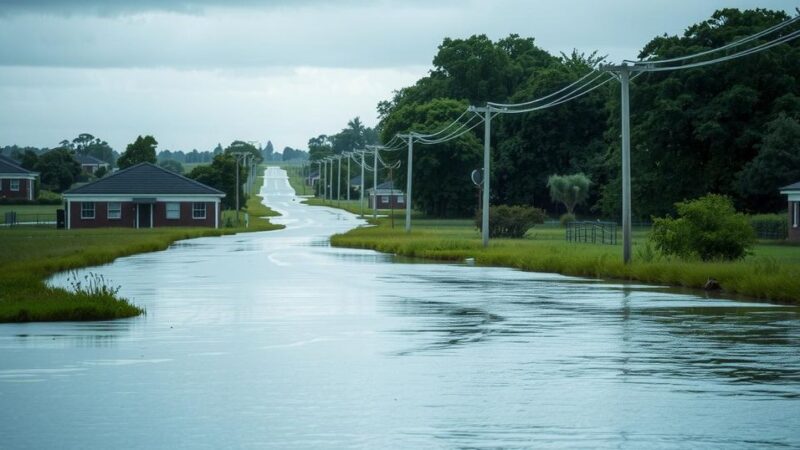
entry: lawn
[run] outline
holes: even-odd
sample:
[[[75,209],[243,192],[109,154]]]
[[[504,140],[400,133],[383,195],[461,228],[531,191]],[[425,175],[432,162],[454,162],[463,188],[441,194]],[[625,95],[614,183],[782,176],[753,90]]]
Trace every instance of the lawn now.
[[[538,226],[530,230],[524,239],[493,239],[487,249],[482,248],[480,235],[471,220],[414,220],[411,234],[404,233],[402,220],[398,220],[392,230],[389,219],[383,218],[373,222],[378,226],[358,228],[347,233],[333,236],[332,244],[336,246],[371,249],[406,256],[452,261],[463,261],[468,258],[474,258],[476,264],[511,267],[532,271],[552,272],[570,275],[636,281],[701,289],[709,278],[716,278],[726,293],[787,303],[800,304],[800,247],[776,243],[760,243],[754,247],[753,254],[741,261],[727,262],[706,262],[663,257],[652,251],[652,247],[647,245],[648,229],[637,229],[634,233],[634,262],[628,266],[621,262],[621,245],[604,245],[566,242],[564,230],[557,226]]]
[[[119,228],[67,230],[58,230],[52,227],[32,227],[0,229],[0,290],[0,322],[58,321],[63,320],[103,320],[136,316],[145,312],[127,300],[105,292],[74,292],[47,286],[43,281],[57,272],[108,263],[119,257],[139,253],[163,250],[177,240],[208,236],[217,236],[249,231],[263,231],[277,229],[283,226],[270,223],[267,217],[278,214],[260,203],[260,197],[253,196],[247,203],[247,210],[251,216],[249,228],[237,227],[215,229],[205,228],[181,228],[135,229]],[[259,188],[264,179],[259,177],[255,186]]]
[[[63,208],[62,204],[52,205],[26,204],[22,205],[14,205],[4,204],[0,206],[0,218],[4,217],[6,212],[16,212],[19,216],[38,215],[45,215],[55,217],[57,210]]]

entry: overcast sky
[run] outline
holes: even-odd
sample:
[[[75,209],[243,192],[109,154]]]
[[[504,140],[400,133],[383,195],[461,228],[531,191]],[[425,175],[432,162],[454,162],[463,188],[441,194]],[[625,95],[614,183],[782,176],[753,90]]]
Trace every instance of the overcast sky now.
[[[376,102],[390,97],[393,90],[409,85],[425,74],[443,37],[461,38],[483,33],[495,39],[514,33],[535,38],[538,45],[555,54],[573,49],[610,55],[612,61],[635,57],[643,45],[659,33],[677,34],[721,7],[794,9],[796,1],[701,0],[411,0],[401,1],[241,0],[0,0],[0,145],[52,146],[86,131],[104,139],[120,151],[139,134],[153,134],[160,143],[159,149],[209,150],[219,142],[226,145],[235,139],[273,142],[277,150],[287,146],[303,149],[311,136],[338,132],[351,117],[360,116],[370,127],[376,123]]]

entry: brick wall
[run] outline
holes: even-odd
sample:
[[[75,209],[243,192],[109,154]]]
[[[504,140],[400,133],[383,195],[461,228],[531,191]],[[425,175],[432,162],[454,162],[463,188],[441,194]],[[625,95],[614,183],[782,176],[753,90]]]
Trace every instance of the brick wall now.
[[[19,179],[19,191],[11,191],[11,179],[0,179],[0,198],[17,199],[29,199],[29,193],[32,182],[32,180],[24,179]]]
[[[159,227],[170,226],[193,227],[215,227],[215,202],[204,202],[206,205],[206,219],[192,219],[193,202],[182,202],[180,205],[180,215],[179,219],[167,219],[166,214],[167,204],[163,202],[159,202],[154,205],[153,218],[154,226]]]
[[[70,208],[70,228],[79,228],[120,227],[136,228],[137,204],[130,202],[121,202],[121,219],[108,219],[107,212],[107,202],[95,202],[95,219],[81,219],[81,202],[73,201]],[[193,202],[180,202],[180,219],[166,219],[166,203],[159,202],[151,205],[153,209],[152,217],[154,227],[176,226],[183,227],[215,227],[215,202],[206,202],[206,219],[192,219]],[[143,228],[147,224],[141,224]]]

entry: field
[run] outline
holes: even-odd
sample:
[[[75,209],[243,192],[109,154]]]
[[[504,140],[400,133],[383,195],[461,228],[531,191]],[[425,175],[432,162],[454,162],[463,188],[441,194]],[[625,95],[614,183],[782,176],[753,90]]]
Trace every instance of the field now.
[[[136,316],[145,312],[128,301],[107,292],[73,292],[58,288],[49,287],[43,282],[48,276],[62,271],[108,263],[119,257],[139,253],[163,250],[177,240],[208,236],[217,236],[249,231],[263,231],[277,229],[283,226],[270,223],[266,217],[278,214],[259,203],[261,198],[254,196],[248,201],[247,210],[251,216],[249,228],[236,227],[216,229],[201,228],[111,229],[58,230],[52,227],[18,227],[0,230],[0,291],[0,322],[58,321],[63,320],[103,320]],[[258,189],[263,181],[260,176],[255,185]],[[106,285],[112,291],[114,285]]]
[[[606,245],[566,242],[564,229],[556,226],[538,226],[530,230],[524,239],[493,239],[487,249],[482,248],[480,237],[472,222],[468,220],[414,220],[411,234],[404,233],[402,219],[397,219],[393,230],[387,217],[373,222],[378,226],[359,228],[332,238],[332,244],[336,246],[371,249],[406,256],[451,261],[462,261],[473,257],[476,264],[517,268],[530,271],[550,272],[580,276],[634,281],[701,289],[709,278],[717,279],[725,293],[787,303],[800,304],[800,247],[777,243],[762,242],[754,247],[753,254],[741,261],[729,262],[706,262],[663,257],[647,245],[648,229],[637,229],[634,234],[634,262],[628,266],[621,262],[621,245]]]

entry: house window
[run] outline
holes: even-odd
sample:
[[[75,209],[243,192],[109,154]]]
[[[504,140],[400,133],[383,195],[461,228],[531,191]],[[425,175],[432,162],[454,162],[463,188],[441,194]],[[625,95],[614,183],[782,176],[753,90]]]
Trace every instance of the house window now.
[[[404,196],[400,195],[396,197],[396,200],[397,204],[404,204]]]
[[[121,219],[121,203],[117,202],[109,202],[107,205],[107,219]]]
[[[81,219],[95,219],[95,202],[81,202]]]
[[[166,219],[180,219],[180,203],[166,203]]]
[[[20,180],[18,179],[11,179],[10,182],[10,190],[13,191],[19,191],[20,189]]]
[[[192,216],[193,219],[205,219],[206,217],[206,203],[193,203]]]
[[[381,196],[381,203],[384,204],[388,204],[389,202],[389,197],[387,196]]]
[[[793,228],[797,228],[800,224],[800,202],[793,202]]]

